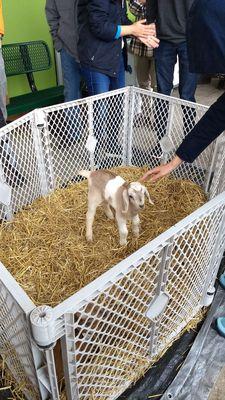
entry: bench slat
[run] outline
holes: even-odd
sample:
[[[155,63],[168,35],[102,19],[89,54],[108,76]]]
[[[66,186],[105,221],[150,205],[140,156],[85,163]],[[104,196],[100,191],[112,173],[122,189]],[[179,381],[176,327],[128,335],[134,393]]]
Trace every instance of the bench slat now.
[[[64,100],[63,92],[64,88],[63,86],[58,86],[38,91],[34,93],[29,93],[11,98],[10,99],[10,103],[7,107],[7,111],[9,116],[23,113],[31,111],[34,109],[60,103],[62,103]]]

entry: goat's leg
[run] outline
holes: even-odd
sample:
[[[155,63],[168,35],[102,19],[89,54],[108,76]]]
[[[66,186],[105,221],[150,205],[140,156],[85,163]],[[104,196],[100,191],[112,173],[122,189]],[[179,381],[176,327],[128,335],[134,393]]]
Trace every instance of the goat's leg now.
[[[87,241],[91,242],[93,239],[93,232],[92,228],[96,211],[97,206],[101,204],[102,200],[103,199],[99,196],[96,196],[96,193],[94,198],[91,193],[90,195],[89,193],[88,200],[88,210],[86,216],[86,237]]]
[[[140,223],[140,219],[138,215],[136,215],[136,216],[132,218],[132,230],[134,237],[139,237]]]
[[[104,210],[107,217],[112,220],[114,219],[114,215],[110,206],[108,202],[104,202]]]
[[[127,230],[126,220],[120,216],[121,215],[116,214],[116,218],[118,226],[120,238],[120,245],[122,246],[127,244],[128,228]]]
[[[96,211],[97,205],[91,205],[93,206],[89,207],[86,215],[86,237],[87,241],[91,242],[93,239],[93,232],[92,228],[95,215]]]

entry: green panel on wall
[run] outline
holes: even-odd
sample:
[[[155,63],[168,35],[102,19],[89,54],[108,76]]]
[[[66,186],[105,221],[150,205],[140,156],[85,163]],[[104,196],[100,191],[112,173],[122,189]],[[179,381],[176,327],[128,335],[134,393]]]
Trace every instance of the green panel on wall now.
[[[3,0],[3,10],[5,25],[5,34],[3,42],[6,44],[26,41],[39,40],[44,40],[50,48],[53,64],[52,68],[47,71],[39,72],[34,74],[38,89],[42,89],[54,86],[56,85],[56,79],[54,61],[54,55],[52,42],[45,16],[45,0]],[[8,78],[8,91],[10,97],[29,92],[30,91],[26,76],[20,75],[18,76]]]

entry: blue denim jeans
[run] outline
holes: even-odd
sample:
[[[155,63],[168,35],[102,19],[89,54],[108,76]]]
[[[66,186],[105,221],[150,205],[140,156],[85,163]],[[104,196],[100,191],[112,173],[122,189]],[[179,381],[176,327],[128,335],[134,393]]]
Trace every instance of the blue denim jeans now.
[[[162,40],[159,47],[155,51],[155,61],[157,84],[157,88],[158,92],[167,95],[171,95],[173,84],[174,69],[178,56],[179,68],[179,94],[181,99],[193,102],[195,102],[195,93],[197,85],[198,75],[189,72],[189,65],[186,42],[184,42],[177,44],[172,43]],[[168,121],[168,111],[169,105],[164,100],[158,99],[156,102],[156,123],[155,130],[159,140],[165,135]],[[182,105],[183,117],[183,128],[185,136],[194,127],[196,114],[194,109]]]
[[[195,91],[196,91],[198,75],[193,73],[189,73],[189,65],[187,51],[187,46],[186,42],[184,42],[177,44],[172,43],[162,40],[159,46],[155,51],[155,61],[157,84],[158,92],[166,95],[170,95],[172,91],[173,87],[173,81],[174,69],[178,55],[179,69],[179,92],[180,98],[186,100],[190,101],[195,102]]]
[[[64,49],[63,48],[60,52],[61,61],[63,77],[64,85],[64,96],[65,102],[72,101],[80,98],[80,64]]]
[[[120,69],[117,77],[111,77],[98,71],[85,66],[81,66],[81,73],[86,83],[88,89],[88,93],[90,96],[99,94],[124,87],[125,85],[125,74],[124,61],[122,55],[121,56]]]
[[[80,70],[80,64],[63,48],[60,52],[61,61],[63,77],[64,87],[64,98],[65,102],[67,102],[79,99],[81,97],[80,88],[81,77]],[[80,126],[82,125],[77,123],[80,116],[80,112],[79,107],[73,107],[68,113],[65,109],[64,113],[66,133],[61,132],[62,140],[68,141],[69,143],[74,140],[80,139],[81,135],[80,128],[78,129],[78,125]]]
[[[116,121],[120,120],[120,109],[115,113],[114,107],[109,107],[107,101],[102,100],[94,103],[94,134],[97,140],[96,153],[101,152],[102,147],[110,153],[118,154],[121,150],[118,141],[119,125]],[[85,66],[81,66],[81,74],[85,81],[88,89],[88,93],[90,96],[104,93],[113,90],[125,87],[125,75],[124,60],[121,53],[120,69],[117,77],[114,78]]]

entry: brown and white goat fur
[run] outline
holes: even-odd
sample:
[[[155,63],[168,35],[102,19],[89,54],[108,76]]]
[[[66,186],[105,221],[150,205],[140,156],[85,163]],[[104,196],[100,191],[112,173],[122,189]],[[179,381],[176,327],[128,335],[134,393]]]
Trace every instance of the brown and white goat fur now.
[[[153,204],[146,187],[138,182],[127,183],[123,178],[107,170],[89,171],[83,170],[78,173],[88,179],[88,210],[86,216],[86,237],[87,241],[93,241],[93,232],[92,228],[97,206],[103,204],[106,216],[110,219],[114,219],[114,214],[112,208],[115,212],[115,216],[118,226],[120,238],[120,245],[126,245],[128,233],[127,224],[127,220],[132,220],[132,232],[135,237],[139,237],[140,221],[138,213],[144,208],[145,196],[147,196],[149,203]]]

